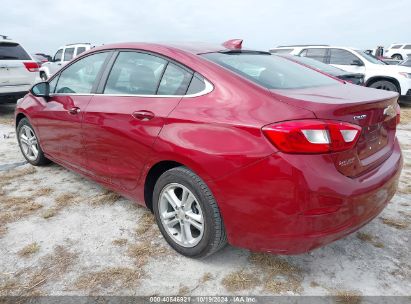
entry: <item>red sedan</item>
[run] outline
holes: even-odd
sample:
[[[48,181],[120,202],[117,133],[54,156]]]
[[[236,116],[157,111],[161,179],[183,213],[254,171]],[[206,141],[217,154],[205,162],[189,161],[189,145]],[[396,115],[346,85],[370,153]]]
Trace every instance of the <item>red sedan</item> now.
[[[72,61],[46,82],[39,83],[18,103],[15,115],[19,145],[24,156],[32,165],[43,165],[53,161],[88,177],[151,209],[154,213],[161,232],[170,245],[181,254],[192,257],[202,257],[212,254],[228,243],[253,250],[287,254],[302,253],[331,242],[357,230],[378,215],[392,198],[396,190],[402,166],[402,157],[396,134],[396,127],[399,120],[398,94],[349,84],[269,53],[241,49],[241,41],[229,41],[222,46],[190,45],[181,46],[137,43],[114,44],[95,48]]]

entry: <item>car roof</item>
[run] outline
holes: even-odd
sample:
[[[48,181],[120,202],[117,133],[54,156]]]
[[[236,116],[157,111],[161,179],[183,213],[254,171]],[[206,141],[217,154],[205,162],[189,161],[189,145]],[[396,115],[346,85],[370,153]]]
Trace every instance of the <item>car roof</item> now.
[[[162,53],[163,52],[181,51],[189,53],[198,55],[199,54],[229,50],[221,45],[214,44],[210,44],[201,42],[166,43],[150,43],[128,42],[124,43],[120,43],[110,44],[99,46],[92,50],[119,49],[138,49],[156,52]]]

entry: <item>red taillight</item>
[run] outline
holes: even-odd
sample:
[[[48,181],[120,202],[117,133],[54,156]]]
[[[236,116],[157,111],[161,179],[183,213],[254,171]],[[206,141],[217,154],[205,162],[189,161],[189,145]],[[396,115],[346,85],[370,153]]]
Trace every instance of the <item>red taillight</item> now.
[[[37,72],[39,71],[39,67],[37,63],[35,62],[23,62],[24,65],[28,71],[33,72]]]
[[[338,121],[316,120],[297,120],[295,121],[290,121],[269,125],[262,128],[263,132],[268,139],[281,151],[287,153],[305,154],[326,153],[348,150],[354,147],[362,130],[360,126]]]

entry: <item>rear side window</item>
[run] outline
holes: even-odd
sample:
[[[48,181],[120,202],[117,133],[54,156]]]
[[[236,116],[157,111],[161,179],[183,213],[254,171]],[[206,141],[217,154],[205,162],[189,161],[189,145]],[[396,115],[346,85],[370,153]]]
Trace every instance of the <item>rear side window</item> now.
[[[157,93],[159,95],[183,95],[186,93],[187,89],[192,77],[192,73],[172,63],[169,63],[164,73],[159,86]]]
[[[108,53],[98,53],[83,58],[70,65],[70,66],[62,71],[58,80],[55,92],[57,93],[70,94],[90,94],[97,76],[100,71],[102,67],[104,62],[108,55]]]
[[[326,61],[326,54],[327,50],[324,48],[309,48],[311,49],[306,49],[301,52],[300,55],[300,56],[304,57],[308,57],[325,63]]]
[[[73,58],[74,52],[74,48],[68,48],[66,50],[65,48],[64,56],[64,60],[62,61],[69,61]]]
[[[103,93],[110,94],[120,94],[151,95],[155,95],[161,78],[167,63],[167,61],[159,57],[148,54],[136,52],[121,52],[118,56],[111,70]]]
[[[78,47],[76,52],[76,56],[84,52],[86,49],[85,47]]]
[[[403,46],[401,45],[395,45],[390,48],[392,49],[399,49]]]
[[[0,42],[0,60],[31,60],[30,56],[27,53],[18,43],[6,43]]]
[[[411,45],[406,45],[405,44],[404,49],[411,49]]]
[[[354,60],[359,60],[359,58],[351,53],[345,50],[339,49],[331,49],[330,52],[330,64],[343,65],[349,65],[353,64]]]
[[[54,56],[53,61],[61,61],[63,50],[61,49],[59,49]]]
[[[191,81],[188,89],[186,93],[188,95],[198,94],[206,89],[206,85],[205,80],[202,76],[196,73],[195,73]]]
[[[339,82],[323,74],[294,62],[288,60],[275,55],[243,53],[209,53],[201,55],[214,62],[252,81],[269,89],[294,89],[305,88],[338,84]]]

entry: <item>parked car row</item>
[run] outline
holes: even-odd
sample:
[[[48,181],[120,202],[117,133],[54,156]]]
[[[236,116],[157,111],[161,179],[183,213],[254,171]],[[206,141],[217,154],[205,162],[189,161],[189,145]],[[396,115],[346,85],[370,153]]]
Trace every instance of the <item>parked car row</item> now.
[[[411,69],[405,65],[389,65],[375,57],[363,51],[345,47],[340,47],[325,45],[293,45],[291,46],[281,46],[270,50],[271,53],[280,54],[288,54],[296,56],[312,58],[323,63],[331,65],[351,73],[364,74],[364,82],[365,86],[373,88],[397,92],[403,97],[402,101],[411,100]]]

